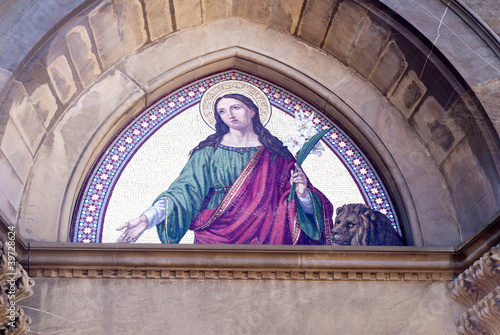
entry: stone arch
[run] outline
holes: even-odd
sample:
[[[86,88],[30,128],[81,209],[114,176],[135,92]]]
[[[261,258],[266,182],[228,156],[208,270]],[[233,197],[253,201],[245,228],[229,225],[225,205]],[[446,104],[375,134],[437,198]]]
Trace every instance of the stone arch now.
[[[434,43],[421,42],[422,37],[400,17],[390,18],[395,13],[379,2],[351,1],[326,2],[316,1],[260,1],[256,2],[204,1],[199,0],[166,2],[154,1],[89,1],[62,21],[62,29],[54,29],[12,74],[3,91],[2,116],[3,123],[2,156],[6,176],[11,177],[2,199],[2,212],[7,221],[18,223],[22,235],[29,239],[66,242],[71,208],[81,179],[104,143],[129,117],[164,93],[203,74],[232,67],[250,71],[295,91],[342,122],[369,151],[398,197],[398,203],[405,216],[415,245],[456,245],[486,224],[498,207],[497,134],[494,113],[499,106],[489,100],[491,87],[498,83],[498,72],[487,71],[498,63],[491,50],[464,53],[478,62],[469,70],[456,51],[441,42],[453,40],[453,36],[443,37],[454,29],[439,25]],[[456,19],[455,13],[446,15],[449,7],[444,7],[442,21]],[[467,36],[475,39],[470,45],[483,45],[474,33],[467,30]],[[402,17],[409,17],[408,11],[398,9]],[[431,37],[417,22],[416,27]],[[489,67],[482,68],[481,61],[486,61]]]

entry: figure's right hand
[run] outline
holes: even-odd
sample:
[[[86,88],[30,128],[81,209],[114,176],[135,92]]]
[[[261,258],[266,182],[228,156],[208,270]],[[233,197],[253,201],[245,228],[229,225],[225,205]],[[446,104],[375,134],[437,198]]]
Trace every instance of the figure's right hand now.
[[[123,225],[116,229],[119,231],[125,229],[122,235],[117,239],[115,243],[127,243],[136,242],[137,240],[144,232],[148,227],[148,220],[146,216],[142,215],[141,217],[133,219],[127,222]]]

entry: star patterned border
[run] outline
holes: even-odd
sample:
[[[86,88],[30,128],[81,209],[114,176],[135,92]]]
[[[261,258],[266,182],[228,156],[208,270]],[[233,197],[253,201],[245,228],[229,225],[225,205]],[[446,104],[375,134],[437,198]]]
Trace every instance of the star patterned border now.
[[[314,114],[313,122],[319,131],[330,127],[334,127],[322,140],[337,156],[348,170],[358,187],[367,205],[387,216],[396,230],[401,235],[400,225],[393,202],[382,179],[368,157],[354,140],[336,121],[302,99],[278,86],[252,75],[235,70],[230,70],[197,80],[166,95],[142,111],[116,134],[94,163],[81,189],[73,215],[71,241],[78,243],[101,243],[105,212],[114,187],[127,164],[144,142],[148,140],[154,132],[178,114],[199,103],[204,92],[214,84],[228,80],[239,80],[251,83],[260,88],[268,97],[272,106],[276,107],[293,117],[296,110],[302,110],[306,116]]]

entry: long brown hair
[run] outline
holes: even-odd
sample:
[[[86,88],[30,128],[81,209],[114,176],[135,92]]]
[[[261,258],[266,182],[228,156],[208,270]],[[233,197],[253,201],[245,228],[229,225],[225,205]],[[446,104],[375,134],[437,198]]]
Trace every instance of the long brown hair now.
[[[293,159],[292,155],[279,139],[271,134],[263,125],[260,119],[258,107],[255,104],[251,99],[243,95],[237,94],[227,94],[217,99],[214,105],[214,113],[216,121],[215,128],[216,132],[202,141],[190,152],[190,156],[195,152],[209,146],[214,148],[214,150],[218,147],[222,140],[223,136],[229,132],[229,128],[222,120],[216,109],[218,103],[221,99],[228,98],[236,99],[246,105],[250,109],[256,113],[252,119],[253,127],[253,131],[258,135],[258,139],[271,154],[273,158],[278,155],[288,160]]]

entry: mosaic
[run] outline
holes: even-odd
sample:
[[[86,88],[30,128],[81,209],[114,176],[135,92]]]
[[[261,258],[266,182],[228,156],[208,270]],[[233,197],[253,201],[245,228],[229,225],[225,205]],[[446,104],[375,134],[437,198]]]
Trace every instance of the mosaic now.
[[[321,140],[338,158],[349,172],[364,200],[366,205],[386,215],[395,229],[401,233],[398,219],[392,202],[385,186],[373,165],[357,144],[342,127],[319,110],[302,99],[283,89],[269,82],[235,70],[213,75],[193,82],[165,96],[141,112],[118,133],[96,161],[85,181],[75,209],[72,225],[72,242],[87,243],[101,243],[106,210],[115,185],[132,157],[155,132],[174,118],[195,105],[199,104],[204,92],[217,83],[229,80],[249,82],[258,87],[266,94],[273,108],[277,108],[293,117],[296,111],[302,111],[305,116],[315,115],[312,121],[318,131],[332,127],[334,128]]]

